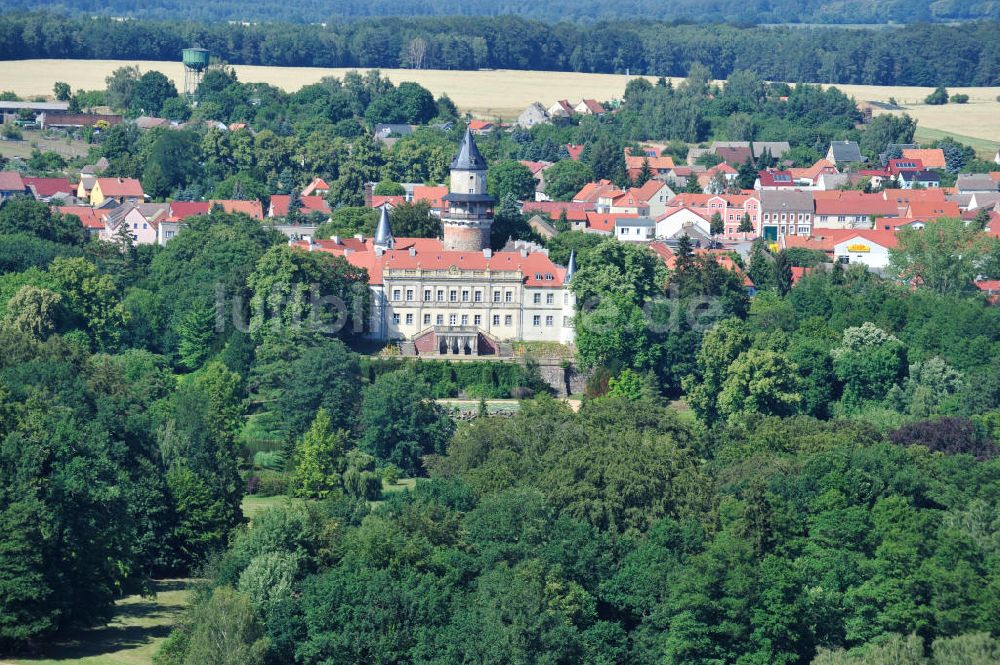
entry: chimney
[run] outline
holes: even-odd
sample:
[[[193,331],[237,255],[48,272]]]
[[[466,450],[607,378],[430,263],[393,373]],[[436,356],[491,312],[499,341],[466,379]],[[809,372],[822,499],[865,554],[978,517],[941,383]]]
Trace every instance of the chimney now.
[[[528,253],[528,248],[522,246],[520,249],[520,254],[522,258],[527,258],[529,251]]]
[[[363,243],[365,240],[365,236],[362,234],[357,234],[353,237],[357,240]]]
[[[416,256],[416,251],[415,247],[411,246],[408,251],[409,255],[409,256],[414,257]]]
[[[488,259],[493,257],[492,256],[492,249],[487,247],[482,250],[483,252],[483,256]]]
[[[336,245],[340,245],[341,243],[340,239],[338,235],[334,235],[329,239]]]
[[[375,254],[378,257],[384,256],[383,255],[385,251],[383,247],[381,246],[376,245],[374,248]]]

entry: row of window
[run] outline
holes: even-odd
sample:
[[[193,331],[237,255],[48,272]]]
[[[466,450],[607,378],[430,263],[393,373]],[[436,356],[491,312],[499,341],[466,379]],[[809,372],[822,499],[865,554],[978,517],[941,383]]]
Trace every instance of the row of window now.
[[[482,290],[477,289],[473,291],[463,290],[452,289],[447,293],[449,302],[459,302],[459,295],[462,302],[470,302],[470,294],[472,298],[471,302],[482,303]],[[493,293],[493,302],[501,302],[501,293],[504,302],[513,302],[513,291],[509,290],[502,292],[496,289]],[[403,300],[404,293],[402,289],[397,288],[392,290],[392,300],[397,301]],[[445,289],[437,289],[436,294],[436,302],[445,302]],[[405,289],[405,301],[410,302],[414,300],[414,289]],[[433,294],[431,289],[425,289],[423,301],[431,303]],[[534,293],[533,298],[533,304],[542,304],[542,293]],[[546,293],[545,298],[545,304],[554,304],[554,293]],[[564,301],[569,297],[565,294]]]
[[[796,213],[780,213],[780,221],[795,221],[796,217],[795,218]],[[798,213],[798,221],[800,222],[804,221],[808,222],[811,218],[811,214],[807,213]],[[764,213],[764,221],[766,222],[771,220],[771,213]],[[773,221],[779,221],[779,213],[773,213]]]
[[[448,325],[457,325],[468,326],[470,319],[469,315],[464,314],[460,315],[452,313],[448,315]],[[414,313],[406,313],[402,320],[399,313],[393,313],[393,322],[398,326],[403,319],[406,325],[414,325]],[[541,327],[543,320],[542,315],[533,315],[532,320],[533,327]],[[554,316],[548,315],[544,317],[544,327],[552,327],[554,323]],[[503,325],[510,327],[513,323],[513,315],[503,315]],[[472,323],[476,326],[482,326],[482,315],[472,315]],[[437,314],[434,318],[435,325],[444,325],[445,315]],[[423,326],[431,325],[432,314],[423,314]],[[493,315],[492,324],[499,327],[501,320],[501,315]],[[569,325],[568,317],[564,317],[563,325]]]

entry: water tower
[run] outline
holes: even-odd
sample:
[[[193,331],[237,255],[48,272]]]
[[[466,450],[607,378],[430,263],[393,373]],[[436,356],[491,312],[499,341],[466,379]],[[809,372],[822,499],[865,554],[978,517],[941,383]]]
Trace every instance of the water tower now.
[[[189,99],[193,98],[202,77],[209,64],[210,54],[207,49],[193,47],[182,50],[182,61],[185,69],[184,88],[184,93]]]

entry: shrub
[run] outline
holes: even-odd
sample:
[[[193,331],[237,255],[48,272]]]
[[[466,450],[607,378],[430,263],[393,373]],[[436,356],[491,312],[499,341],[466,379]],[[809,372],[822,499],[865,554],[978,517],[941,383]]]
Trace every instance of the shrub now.
[[[944,86],[938,86],[932,93],[925,98],[925,103],[929,105],[940,105],[947,104],[949,100],[949,95]]]
[[[950,101],[952,103],[961,104],[965,104],[969,101],[969,96],[965,94],[955,94],[951,96]]]
[[[288,475],[277,471],[265,470],[254,474],[248,482],[248,492],[260,496],[277,496],[287,494],[290,487],[290,480]]]
[[[381,496],[381,479],[379,475],[373,472],[367,471],[361,471],[351,468],[346,471],[343,476],[343,483],[345,491],[349,496],[363,499],[371,501],[378,500]]]
[[[933,451],[950,455],[959,454],[970,454],[980,461],[989,459],[997,455],[998,449],[979,432],[975,424],[969,419],[957,417],[944,417],[939,419],[918,421],[904,425],[889,435],[893,443],[904,446],[921,445]]]

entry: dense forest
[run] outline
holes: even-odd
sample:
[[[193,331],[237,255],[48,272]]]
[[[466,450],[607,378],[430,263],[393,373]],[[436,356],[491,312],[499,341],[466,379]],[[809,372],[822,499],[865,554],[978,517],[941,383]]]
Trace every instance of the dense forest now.
[[[191,0],[158,0],[154,2],[138,2],[134,0],[86,0],[71,3],[61,0],[34,2],[27,0],[10,0],[6,5],[12,9],[49,9],[87,15],[96,14],[164,19],[178,17],[188,20],[287,21],[311,23],[349,17],[402,16],[485,16],[514,15],[549,21],[631,20],[637,17],[660,21],[767,23],[877,24],[1000,19],[1000,8],[989,2],[959,2],[952,0],[851,0],[846,1],[820,0],[714,0],[707,2],[680,0],[665,2],[654,0],[629,0],[613,3],[596,0],[557,0],[545,2],[469,0],[374,0],[370,2],[356,2],[349,0],[323,0],[311,4],[267,2],[240,3],[230,0],[208,3]]]
[[[722,79],[737,69],[750,69],[767,80],[894,85],[997,85],[1000,81],[1000,22],[983,22],[958,25],[917,24],[902,30],[871,31],[833,28],[750,27],[727,25],[676,25],[654,22],[615,22],[585,25],[562,22],[550,24],[516,17],[436,18],[376,18],[319,25],[223,23],[136,20],[118,21],[44,13],[14,13],[0,16],[0,59],[63,58],[142,60],[178,60],[181,49],[196,44],[210,49],[215,56],[233,64],[335,67],[421,67],[443,69],[497,68],[685,76],[696,61],[709,66],[711,78]]]

